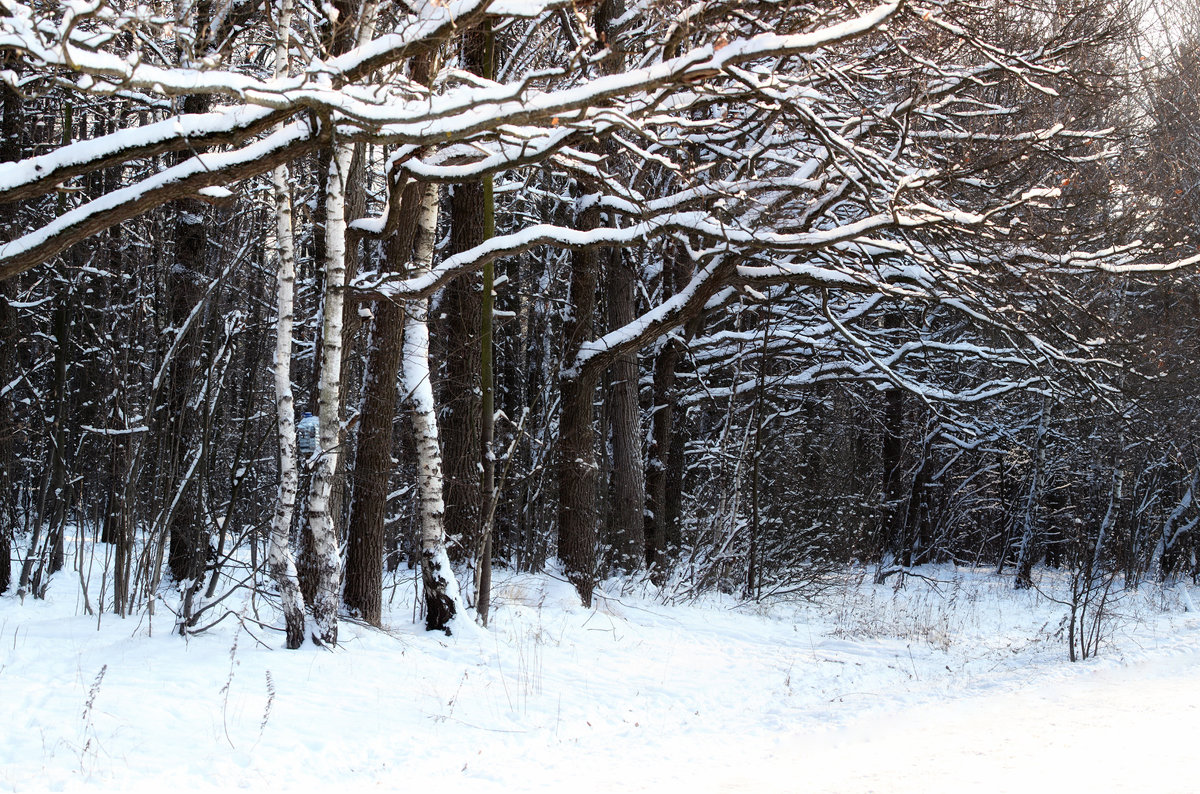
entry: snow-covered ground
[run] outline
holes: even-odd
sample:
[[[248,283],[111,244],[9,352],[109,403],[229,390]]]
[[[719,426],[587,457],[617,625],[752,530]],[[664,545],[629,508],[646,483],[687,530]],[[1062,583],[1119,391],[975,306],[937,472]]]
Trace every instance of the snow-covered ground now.
[[[413,620],[411,582],[396,589],[386,632],[345,623],[339,649],[274,650],[281,638],[233,618],[188,641],[169,635],[170,622],[81,616],[78,588],[68,573],[53,582],[46,602],[0,597],[0,699],[5,717],[0,752],[0,790],[88,790],[305,789],[327,784],[342,790],[408,790],[436,784],[438,791],[924,792],[1043,791],[1062,786],[1081,791],[1196,791],[1191,749],[1200,726],[1200,615],[1184,610],[1197,596],[1149,586],[1121,598],[1100,657],[1070,665],[1060,631],[1065,608],[1037,592],[1014,592],[1008,577],[940,567],[896,590],[850,574],[816,604],[743,605],[722,596],[688,604],[665,604],[644,592],[620,592],[614,584],[590,611],[555,577],[498,574],[492,629],[459,631],[454,637],[424,633]],[[1041,583],[1048,594],[1064,585],[1045,571]]]

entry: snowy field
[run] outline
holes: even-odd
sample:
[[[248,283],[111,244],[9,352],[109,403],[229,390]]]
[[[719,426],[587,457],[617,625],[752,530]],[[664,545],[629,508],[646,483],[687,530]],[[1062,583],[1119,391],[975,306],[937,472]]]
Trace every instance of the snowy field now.
[[[464,627],[452,637],[422,632],[413,620],[411,581],[395,589],[387,632],[345,623],[339,649],[274,650],[281,637],[233,618],[188,641],[169,635],[170,622],[84,616],[69,572],[54,580],[46,602],[0,597],[0,700],[6,710],[0,752],[0,790],[295,790],[327,785],[342,790],[532,791],[831,792],[1125,791],[1190,792],[1200,788],[1191,758],[1200,726],[1200,615],[1188,610],[1197,595],[1149,586],[1121,597],[1100,657],[1071,665],[1060,632],[1066,609],[1047,597],[1066,585],[1051,572],[1038,573],[1045,594],[1012,591],[1009,578],[943,567],[922,570],[932,581],[910,578],[900,591],[851,574],[817,604],[742,605],[722,597],[681,605],[611,586],[588,611],[555,577],[498,575],[493,626],[487,631]],[[271,617],[262,601],[241,607]]]

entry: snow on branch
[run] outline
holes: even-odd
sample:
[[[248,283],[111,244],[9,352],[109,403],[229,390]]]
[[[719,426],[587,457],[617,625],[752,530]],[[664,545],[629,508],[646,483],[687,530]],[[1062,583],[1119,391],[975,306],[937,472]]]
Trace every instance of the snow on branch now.
[[[238,150],[198,154],[180,164],[128,186],[104,195],[60,216],[43,226],[0,246],[0,281],[25,271],[95,233],[173,199],[197,195],[202,188],[223,185],[265,172],[316,147],[320,139],[306,122],[296,122]]]

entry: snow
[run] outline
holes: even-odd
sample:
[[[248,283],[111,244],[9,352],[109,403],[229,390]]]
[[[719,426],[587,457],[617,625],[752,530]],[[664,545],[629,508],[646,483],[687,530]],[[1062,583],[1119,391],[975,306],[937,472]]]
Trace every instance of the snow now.
[[[216,173],[241,163],[250,163],[267,157],[277,150],[306,139],[312,134],[306,122],[298,122],[282,128],[262,139],[237,150],[225,152],[206,152],[126,187],[113,191],[65,213],[49,223],[0,246],[0,261],[26,254],[76,226],[86,224],[96,216],[127,204],[132,205],[154,191],[205,173]]]
[[[863,237],[866,233],[892,225],[894,215],[885,213],[815,232],[783,233],[734,229],[717,223],[704,211],[690,211],[664,214],[620,228],[602,227],[585,231],[548,224],[534,224],[508,234],[494,236],[467,251],[446,258],[435,268],[404,279],[392,280],[377,273],[360,274],[353,286],[361,290],[371,290],[386,298],[427,295],[463,271],[480,267],[487,261],[520,253],[539,245],[582,247],[594,245],[631,245],[672,230],[705,235],[721,242],[723,247],[731,243],[795,251],[868,245],[883,248],[889,243]],[[762,267],[743,265],[736,269],[741,278],[767,280],[785,276],[796,282],[861,289],[867,281],[868,275],[807,264],[780,263]],[[622,339],[635,335],[655,317],[647,315],[634,327],[617,330],[615,337],[593,343],[587,349],[606,349]],[[655,318],[670,313],[677,302],[657,308]],[[358,226],[366,231],[381,228],[381,221],[374,221]],[[927,275],[923,269],[913,268],[913,277]]]
[[[849,572],[814,603],[741,604],[723,595],[673,604],[647,586],[609,582],[588,611],[560,577],[497,572],[490,630],[424,633],[413,611],[414,582],[408,573],[390,589],[384,631],[342,622],[339,649],[278,650],[282,636],[233,617],[187,641],[170,634],[172,619],[81,616],[80,576],[70,569],[54,578],[46,601],[0,596],[0,671],[9,726],[0,749],[0,790],[311,788],[406,790],[433,783],[448,791],[689,791],[922,792],[1044,790],[1068,782],[1084,791],[1190,791],[1190,737],[1200,722],[1200,616],[1184,611],[1193,594],[1147,586],[1122,600],[1100,657],[1072,666],[1058,635],[1065,608],[1034,591],[1013,592],[1010,578],[942,567],[921,570],[937,584],[909,577],[903,589],[870,585],[869,571]],[[268,603],[245,595],[239,611],[273,621]],[[1041,586],[1051,592],[1067,584],[1055,571],[1041,571]]]
[[[0,164],[0,191],[7,192],[38,181],[52,178],[73,168],[103,161],[109,157],[165,143],[180,137],[194,139],[249,128],[269,117],[271,111],[260,108],[246,107],[226,107],[217,112],[173,117],[139,127],[123,129],[118,132],[92,139],[78,141],[58,148],[51,152],[17,161]]]
[[[663,83],[696,80],[746,62],[813,51],[878,28],[899,9],[899,3],[885,4],[860,16],[810,33],[793,35],[759,34],[717,49],[707,45],[651,66],[603,76],[560,90],[539,91],[520,86],[459,87],[434,98],[391,90],[392,86],[354,85],[355,81],[377,68],[400,59],[418,43],[438,38],[488,5],[478,0],[434,0],[420,4],[398,32],[385,34],[329,61],[311,63],[302,75],[263,80],[232,70],[160,67],[146,62],[131,63],[125,55],[99,50],[68,37],[72,25],[65,19],[60,29],[39,30],[38,15],[29,5],[6,0],[7,14],[0,18],[0,46],[24,52],[48,65],[61,66],[78,75],[77,88],[102,94],[132,87],[160,95],[215,94],[244,101],[260,108],[294,112],[319,108],[338,114],[340,124],[378,126],[380,140],[421,144],[490,131],[511,123],[592,117],[593,122],[628,120],[619,110],[601,107],[607,100],[656,88]],[[125,150],[135,139],[157,140],[163,129],[107,135],[98,146]],[[491,4],[489,12],[535,16],[549,4],[527,0]],[[67,161],[50,163],[60,168],[97,155],[94,145],[69,154]],[[37,177],[24,169],[0,176],[0,183],[30,181]],[[563,130],[544,139],[540,145],[556,149],[570,134]],[[219,117],[197,117],[196,124],[225,126]],[[504,156],[480,166],[501,168]],[[339,89],[332,88],[337,77],[350,78]]]

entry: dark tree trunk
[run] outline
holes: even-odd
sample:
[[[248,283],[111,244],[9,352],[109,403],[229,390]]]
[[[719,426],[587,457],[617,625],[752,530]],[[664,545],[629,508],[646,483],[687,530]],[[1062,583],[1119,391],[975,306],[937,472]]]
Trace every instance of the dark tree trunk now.
[[[683,492],[685,469],[684,452],[688,437],[682,430],[682,423],[671,433],[671,444],[667,462],[663,520],[662,527],[664,538],[664,548],[667,555],[677,552],[682,543],[681,519],[683,510]]]
[[[474,277],[460,277],[447,286],[441,305],[445,334],[445,377],[442,385],[441,420],[445,485],[445,527],[449,539],[458,538],[458,546],[451,546],[451,558],[473,562],[480,539],[482,505],[479,450],[481,442],[480,336],[482,303],[479,285]],[[450,202],[450,255],[472,248],[483,241],[484,200],[482,183],[472,182],[455,186]]]
[[[559,487],[558,537],[559,555],[568,579],[579,593],[584,606],[589,608],[596,581],[595,558],[596,536],[596,487],[597,469],[593,403],[595,384],[592,378],[582,377],[570,369],[583,344],[591,338],[600,258],[597,248],[585,248],[573,252],[567,315],[564,320],[564,369],[560,378],[560,408],[558,469]],[[599,210],[593,207],[582,211],[576,227],[584,231],[596,228],[599,221]]]
[[[677,370],[683,347],[678,339],[670,337],[662,343],[654,362],[650,444],[647,459],[645,481],[647,504],[644,521],[646,562],[658,580],[665,574],[668,539],[672,533],[679,510],[669,507],[672,502],[678,505],[678,494],[682,487],[682,449],[673,469],[671,463],[677,433],[675,425],[679,409],[677,392],[675,386]],[[675,292],[691,278],[691,268],[685,252],[675,248],[664,259],[662,293],[664,299]]]
[[[880,584],[889,574],[889,570],[905,551],[905,545],[903,541],[905,518],[905,512],[901,510],[905,407],[905,393],[897,386],[893,385],[884,392],[884,415],[881,453],[883,480],[883,504],[880,516],[878,559],[875,581]],[[899,329],[901,320],[899,312],[894,310],[885,315],[884,326],[888,329]]]
[[[14,443],[16,431],[15,423],[12,419],[13,407],[7,394],[0,394],[0,595],[11,587],[12,543],[16,512],[15,497],[15,464]],[[0,281],[0,373],[13,373],[15,369],[14,341],[16,334],[16,311],[11,307],[12,281]],[[3,228],[0,232],[7,239],[9,229]],[[0,382],[0,391],[7,384]],[[0,221],[5,228],[9,225]]]
[[[597,373],[587,370],[580,372],[574,370],[575,361],[584,344],[592,338],[596,307],[596,291],[601,268],[601,251],[594,246],[575,251],[572,255],[570,292],[563,324],[564,345],[563,368],[560,374],[560,411],[558,471],[559,491],[558,539],[560,556],[567,577],[579,593],[584,606],[590,606],[597,575],[596,547],[598,530],[596,437],[594,403]],[[622,0],[602,0],[594,8],[594,27],[603,42],[611,33],[612,22],[622,14]],[[609,47],[598,67],[602,73],[616,74],[624,71],[624,58],[618,47]],[[598,228],[602,220],[598,207],[588,206],[577,212],[576,229],[587,231]],[[608,141],[594,140],[589,144],[595,152],[607,152],[609,159],[606,169],[611,173],[618,173],[617,153]],[[634,408],[636,412],[636,357],[634,353]]]
[[[382,616],[382,580],[386,511],[392,461],[394,429],[398,398],[398,377],[403,351],[404,310],[399,303],[385,301],[375,304],[371,329],[354,474],[354,490],[348,527],[344,604],[357,612],[366,621],[378,626]],[[390,272],[403,272],[412,256],[420,196],[419,186],[413,182],[403,191],[400,201],[399,223],[386,239],[386,257],[379,267]]]
[[[382,619],[382,580],[386,530],[386,517],[398,399],[398,379],[403,353],[404,313],[401,303],[383,301],[375,304],[368,349],[353,476],[354,487],[347,525],[347,553],[343,599],[347,607],[358,612],[365,621],[377,626]],[[384,261],[379,263],[379,270],[387,272],[406,272],[413,257],[420,210],[421,187],[412,181],[392,199],[398,203],[384,246]],[[421,59],[413,63],[414,78],[428,79],[428,61]],[[311,587],[311,563],[308,563],[309,577],[301,576],[301,588]]]
[[[494,438],[495,430],[494,353],[494,264],[488,261],[483,268],[480,322],[480,365],[481,411],[480,442],[482,533],[477,554],[476,599],[476,612],[483,626],[488,626],[490,606],[494,524],[496,508]],[[494,39],[489,21],[485,23],[483,28],[477,35],[481,41],[474,49],[480,53],[479,71],[486,79],[495,79]],[[492,176],[487,176],[482,180],[483,198],[483,240],[491,238],[495,232],[495,209]]]
[[[15,437],[17,430],[13,417],[13,404],[5,389],[16,368],[17,311],[10,304],[15,295],[15,279],[0,280],[0,594],[5,592],[11,587],[12,543],[16,512],[15,495]],[[22,109],[20,95],[5,83],[0,85],[0,111],[0,162],[19,161],[21,154],[21,141]],[[19,231],[16,227],[17,213],[13,204],[2,204],[0,208],[0,242],[6,242],[14,238]],[[0,61],[7,69],[10,65],[5,58]]]
[[[64,286],[56,302],[52,323],[55,342],[54,371],[51,387],[51,406],[54,414],[50,428],[50,454],[48,477],[43,484],[37,519],[27,555],[22,566],[18,587],[22,593],[32,592],[35,597],[44,597],[49,575],[61,570],[64,561],[63,533],[67,510],[67,463],[66,454],[69,404],[68,399],[68,372],[70,365],[70,337],[71,297],[69,287]]]
[[[667,466],[672,443],[675,408],[673,404],[676,366],[680,350],[678,343],[670,338],[662,346],[654,361],[652,423],[651,436],[646,472],[647,506],[645,513],[645,562],[655,573],[661,573],[666,549],[666,504],[668,483]]]
[[[187,330],[168,369],[166,444],[169,450],[167,465],[168,478],[164,498],[170,499],[179,482],[189,478],[189,459],[200,441],[201,428],[197,412],[188,405],[199,368],[202,350],[200,329],[204,324],[196,319]],[[212,213],[203,201],[188,199],[175,203],[175,258],[166,276],[168,321],[173,328],[182,328],[194,308],[204,295],[204,285],[208,272],[208,239]],[[175,582],[191,581],[196,588],[203,577],[208,545],[207,534],[198,506],[196,476],[183,487],[178,505],[170,512],[168,565]],[[184,113],[204,113],[212,103],[207,95],[192,95],[184,99]],[[190,151],[179,156],[182,160],[193,155]]]
[[[356,611],[363,620],[373,625],[379,625],[381,620],[384,534],[392,458],[393,425],[398,394],[396,382],[401,360],[404,316],[401,306],[389,301],[376,305],[371,326],[366,378],[354,471],[354,489],[347,535],[347,552],[344,602],[347,608]]]
[[[361,347],[363,321],[355,301],[346,301],[343,308],[340,406],[346,406],[359,396],[351,391],[364,380],[360,363],[364,357],[357,352]],[[344,212],[348,223],[366,215],[366,151],[364,143],[355,144],[347,185]],[[337,472],[330,494],[330,512],[341,537],[345,537],[343,530],[348,526],[350,506],[348,499],[349,467],[354,463],[351,454],[338,455]],[[363,265],[362,251],[355,237],[349,235],[345,247],[345,267],[347,284],[356,277]]]
[[[930,457],[932,450],[927,440],[922,451],[922,456],[914,474],[905,515],[903,564],[907,567],[931,561],[931,548],[932,541],[929,530],[929,484],[931,461]]]
[[[607,395],[612,437],[612,470],[611,479],[612,509],[610,515],[610,540],[613,545],[615,562],[620,570],[630,574],[643,568],[645,558],[646,484],[641,441],[638,356],[636,352],[629,352],[618,357],[610,368],[611,380]],[[615,248],[609,250],[609,329],[618,329],[634,321],[637,275],[622,255],[621,249]]]
[[[1034,441],[1033,465],[1030,477],[1030,483],[1024,502],[1020,527],[1021,535],[1018,544],[1014,585],[1015,589],[1032,589],[1032,571],[1039,534],[1038,528],[1039,516],[1044,489],[1046,454],[1046,435],[1049,429],[1050,409],[1044,401]],[[1010,550],[1006,546],[1002,552],[1006,556]]]
[[[461,277],[448,285],[442,303],[447,333],[445,379],[442,385],[442,432],[446,511],[446,532],[450,538],[459,537],[459,547],[451,547],[451,557],[462,559],[476,567],[484,543],[483,528],[485,505],[482,490],[482,403],[484,386],[482,382],[482,343],[484,296],[479,284],[473,277]],[[450,256],[471,249],[482,243],[487,235],[488,212],[484,181],[473,181],[456,185],[450,200]],[[486,30],[474,29],[463,34],[461,51],[463,67],[476,74],[487,76],[488,44]]]
[[[73,309],[73,297],[69,290],[56,308],[53,323],[55,339],[55,376],[54,381],[55,415],[52,433],[52,455],[50,489],[48,574],[53,574],[63,569],[65,562],[65,550],[64,531],[70,507],[70,487],[68,483],[69,450],[72,424],[69,388],[69,377],[72,364],[72,349],[71,332]]]

